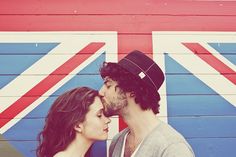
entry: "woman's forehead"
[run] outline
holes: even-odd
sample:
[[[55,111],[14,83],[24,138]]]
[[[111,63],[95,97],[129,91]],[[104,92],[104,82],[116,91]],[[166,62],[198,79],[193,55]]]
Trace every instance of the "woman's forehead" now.
[[[103,110],[103,105],[100,98],[97,96],[96,96],[94,101],[89,107],[90,111],[95,111],[96,112],[102,110]]]

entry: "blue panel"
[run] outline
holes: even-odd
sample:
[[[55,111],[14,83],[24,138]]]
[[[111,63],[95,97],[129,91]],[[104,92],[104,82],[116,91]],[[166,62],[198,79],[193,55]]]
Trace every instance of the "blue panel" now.
[[[219,95],[175,95],[173,96],[168,96],[167,100],[168,108],[168,115],[171,116],[184,116],[193,115],[197,116],[206,115],[228,115],[228,116],[232,115],[236,115],[236,107],[235,107]]]
[[[236,43],[210,43],[208,44],[220,53],[226,58],[230,61],[235,65],[236,65]],[[228,55],[231,54],[233,55]]]
[[[3,54],[46,54],[60,43],[0,43],[0,55]]]
[[[235,157],[236,151],[235,147],[236,145],[236,139],[235,137],[233,138],[197,138],[187,139],[191,146],[193,147],[195,154],[196,157]]]
[[[42,57],[45,55],[0,55],[0,74],[20,74],[37,61]]]
[[[168,117],[168,123],[172,126],[177,130],[182,133],[185,137],[189,138],[204,137],[236,137],[236,116],[228,116],[230,117],[224,116],[202,116],[198,117]]]
[[[19,126],[18,124],[14,125],[11,129],[3,134],[3,135],[6,139],[10,141],[13,140],[36,140],[37,138],[37,134],[43,127],[45,118],[36,118],[34,119],[21,119]]]
[[[58,45],[58,43],[41,43],[36,45],[36,43],[0,43],[0,75],[4,76],[5,77],[0,77],[0,89],[17,77],[20,74],[27,69],[33,64],[45,55],[42,54],[47,54],[47,53]],[[33,55],[28,55],[30,54],[35,54]]]
[[[104,60],[104,56],[102,55],[102,56],[97,58],[96,61],[90,64],[82,71],[65,84],[54,93],[51,95],[56,95],[60,94],[66,90],[77,87],[78,86],[88,86],[92,88],[98,89],[100,88],[102,84],[102,80],[100,76],[101,75],[81,75],[82,72],[93,73],[94,71],[98,71],[98,66],[99,62],[102,64]],[[20,138],[25,139],[34,138],[34,141],[39,132],[38,129],[41,130],[44,124],[43,123],[43,119],[39,120],[35,120],[34,123],[38,124],[36,126],[32,124],[34,122],[27,123],[25,119],[20,121],[6,132],[2,135],[7,139],[12,138],[15,134],[16,138]],[[50,98],[46,100],[26,116],[26,118],[29,117],[35,117],[43,115],[45,116],[52,103],[55,98],[56,97],[50,97]],[[34,142],[36,143],[30,145],[23,143],[22,142],[20,146],[16,141],[9,141],[12,145],[26,156],[29,157],[35,157],[35,154],[31,154],[29,150],[35,150],[37,142]],[[104,145],[106,144],[103,142],[99,142],[101,143],[97,143],[94,147],[93,150],[98,150],[100,151],[93,154],[100,153],[101,156],[105,156],[106,150],[101,150],[102,147],[102,149],[106,149]],[[18,133],[22,131],[24,129],[24,133]]]
[[[0,75],[0,90],[2,88],[9,83],[19,75]]]

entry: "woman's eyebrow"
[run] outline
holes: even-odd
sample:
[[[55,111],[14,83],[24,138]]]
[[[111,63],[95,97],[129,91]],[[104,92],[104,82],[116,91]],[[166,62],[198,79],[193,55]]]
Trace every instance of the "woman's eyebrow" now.
[[[99,109],[96,113],[100,113],[103,112],[103,108]]]

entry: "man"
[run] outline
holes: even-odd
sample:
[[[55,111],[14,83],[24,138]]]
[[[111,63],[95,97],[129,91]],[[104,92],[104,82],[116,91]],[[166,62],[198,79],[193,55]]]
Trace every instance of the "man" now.
[[[109,150],[109,156],[112,157],[194,157],[194,153],[191,148],[182,135],[169,125],[159,120],[156,116],[159,111],[159,103],[160,97],[158,91],[164,80],[164,75],[162,71],[156,63],[140,51],[133,51],[117,63],[104,63],[102,68],[99,70],[101,75],[104,80],[104,84],[99,92],[102,97],[102,99],[104,106],[104,111],[107,116],[117,115],[121,116],[128,126],[128,127],[116,135],[112,141]]]

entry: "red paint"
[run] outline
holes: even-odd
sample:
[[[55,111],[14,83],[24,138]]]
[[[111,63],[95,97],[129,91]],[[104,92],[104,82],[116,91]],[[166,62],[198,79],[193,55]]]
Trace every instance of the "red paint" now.
[[[9,107],[1,113],[0,112],[0,117],[4,118],[5,119],[0,119],[0,127],[2,127],[8,122],[12,119],[18,114],[25,109],[31,104],[35,101],[51,88],[64,78],[72,71],[87,59],[103,46],[106,44],[104,43],[91,43],[88,45],[71,58],[69,60],[59,67],[49,75],[43,80],[30,90],[24,95],[15,102]],[[63,75],[57,75],[59,74],[65,74]]]
[[[139,14],[171,15],[169,16],[180,15],[184,16],[189,15],[205,15],[207,16],[212,15],[216,15],[220,16],[224,15],[226,16],[235,15],[236,6],[236,2],[231,0],[226,1],[214,0],[202,0],[197,1],[187,0],[183,1],[179,0],[137,0],[133,1],[121,0],[118,1],[114,0],[101,0],[97,1],[77,0],[69,0],[71,1],[63,0],[58,1],[56,0],[52,0],[48,1],[44,0],[24,0],[19,3],[15,3],[15,1],[10,0],[6,1],[0,1],[0,14],[27,14],[40,15],[44,14],[46,15],[50,14],[63,15],[67,14],[72,15],[79,15],[83,14],[88,15],[100,15],[109,14],[116,15]]]
[[[236,85],[236,72],[232,69],[226,65],[224,63],[214,56],[207,50],[199,44],[197,43],[183,43],[183,45],[184,45],[200,58],[216,70],[227,79],[232,82],[232,83]],[[228,74],[232,74],[233,75],[228,75]]]

